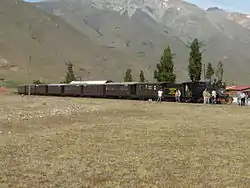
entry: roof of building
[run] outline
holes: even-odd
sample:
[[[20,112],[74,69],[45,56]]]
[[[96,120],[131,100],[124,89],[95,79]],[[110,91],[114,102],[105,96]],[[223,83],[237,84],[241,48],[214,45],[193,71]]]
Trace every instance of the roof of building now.
[[[227,85],[226,90],[233,90],[240,91],[248,89],[250,89],[250,86],[228,86]]]

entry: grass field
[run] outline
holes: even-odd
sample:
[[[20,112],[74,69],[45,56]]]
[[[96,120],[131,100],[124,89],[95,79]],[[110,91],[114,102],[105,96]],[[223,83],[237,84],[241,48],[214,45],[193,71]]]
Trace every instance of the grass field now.
[[[47,97],[0,95],[0,186],[21,187],[127,187],[250,187],[250,119],[248,107],[224,106],[208,106],[189,104],[164,103],[160,104],[136,101]]]

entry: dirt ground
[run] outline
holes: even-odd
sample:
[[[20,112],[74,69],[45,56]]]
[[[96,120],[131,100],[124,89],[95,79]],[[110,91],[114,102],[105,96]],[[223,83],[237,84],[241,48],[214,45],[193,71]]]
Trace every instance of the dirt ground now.
[[[226,106],[205,106],[197,104],[186,104],[164,103],[160,104],[138,101],[71,98],[6,95],[0,95],[0,187],[63,187],[67,188],[74,187],[197,187],[250,187],[250,124],[249,107]]]

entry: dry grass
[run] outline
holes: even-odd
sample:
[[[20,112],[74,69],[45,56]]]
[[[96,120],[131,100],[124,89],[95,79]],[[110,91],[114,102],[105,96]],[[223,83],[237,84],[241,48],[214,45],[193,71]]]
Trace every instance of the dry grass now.
[[[159,104],[135,101],[88,99],[74,98],[24,97],[10,95],[0,96],[0,145],[0,184],[15,187],[126,187],[250,187],[250,140],[249,109],[230,106],[211,106],[165,103]]]

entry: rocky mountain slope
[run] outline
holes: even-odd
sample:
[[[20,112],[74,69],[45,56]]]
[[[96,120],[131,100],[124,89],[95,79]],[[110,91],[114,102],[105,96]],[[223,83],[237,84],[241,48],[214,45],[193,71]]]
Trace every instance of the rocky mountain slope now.
[[[149,62],[143,58],[131,56],[116,50],[103,47],[94,43],[86,36],[58,17],[47,13],[30,4],[22,2],[21,0],[1,0],[0,5],[0,85],[5,80],[17,83],[28,82],[30,73],[31,81],[35,79],[39,79],[50,82],[58,82],[63,80],[66,72],[66,67],[65,63],[69,60],[75,64],[75,70],[78,76],[81,76],[86,79],[121,79],[126,69],[132,65],[139,72],[142,66],[146,68],[149,66]],[[29,56],[31,56],[31,60],[29,64]]]
[[[164,47],[169,44],[176,55],[175,59],[178,77],[183,80],[187,78],[187,68],[189,48],[188,47],[193,38],[198,38],[205,44],[203,48],[204,52],[204,63],[211,61],[214,65],[221,59],[225,65],[225,76],[228,82],[238,82],[245,83],[250,81],[250,75],[248,70],[250,59],[250,55],[249,51],[250,45],[250,39],[249,20],[247,15],[243,16],[237,13],[231,13],[218,9],[204,10],[192,4],[179,0],[87,0],[47,0],[47,1],[35,4],[37,7],[60,17],[87,36],[97,44],[118,50],[136,57],[142,57],[152,62],[152,66],[155,66],[155,62],[158,61]]]
[[[244,27],[250,29],[250,14],[245,14],[237,12],[229,12],[224,10],[217,7],[211,7],[206,10],[208,11],[215,11],[219,12],[218,11],[222,13],[227,19],[234,21]]]

